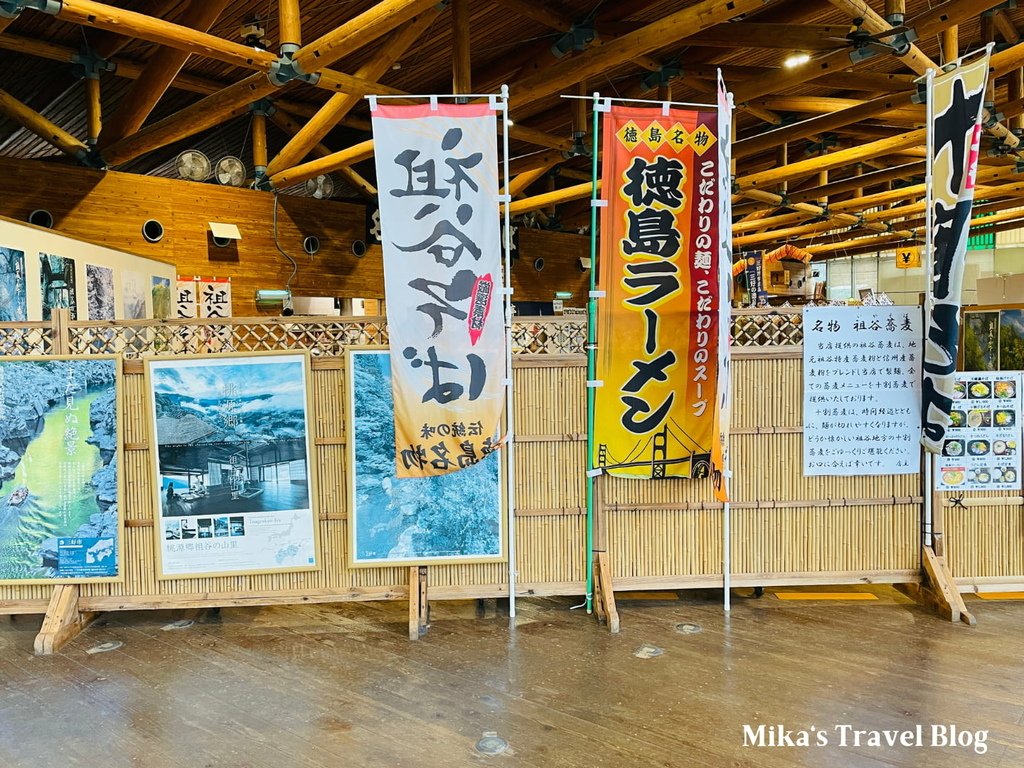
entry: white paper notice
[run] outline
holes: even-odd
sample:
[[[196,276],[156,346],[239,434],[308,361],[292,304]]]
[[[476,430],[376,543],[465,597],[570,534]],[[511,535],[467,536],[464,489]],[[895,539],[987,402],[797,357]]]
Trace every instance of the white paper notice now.
[[[920,469],[922,313],[920,307],[866,306],[858,307],[809,307],[804,310],[803,462],[805,475],[877,475],[918,473]]]
[[[980,372],[967,372],[958,374],[954,384],[954,399],[950,426],[947,430],[941,454],[936,460],[935,490],[1021,490],[1021,425],[1020,420],[1022,375],[1018,372]]]

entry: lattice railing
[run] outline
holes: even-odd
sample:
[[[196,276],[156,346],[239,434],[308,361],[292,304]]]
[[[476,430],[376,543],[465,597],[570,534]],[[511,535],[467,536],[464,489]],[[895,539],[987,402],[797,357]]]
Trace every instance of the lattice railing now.
[[[53,331],[51,326],[21,324],[0,326],[0,355],[9,356],[46,355],[53,351]]]
[[[315,356],[340,355],[346,346],[387,345],[388,339],[384,318],[348,318],[330,319],[246,318],[225,320],[175,320],[157,324],[134,321],[119,325],[105,324],[71,323],[68,328],[70,349],[73,354],[93,354],[122,353],[127,359],[145,354],[165,355],[203,353],[267,351],[286,349],[308,349]]]
[[[339,356],[347,347],[388,344],[386,320],[380,317],[346,317],[342,318],[238,318],[228,319],[102,322],[30,323],[0,326],[0,355],[46,355],[62,349],[65,336],[70,354],[121,354],[127,358],[154,355],[308,349],[316,356]],[[551,317],[516,317],[512,330],[513,353],[519,355],[576,355],[585,353],[587,334],[586,316],[567,315]],[[803,340],[801,311],[796,308],[751,309],[734,312],[732,322],[733,345],[740,347],[771,347],[801,345]]]

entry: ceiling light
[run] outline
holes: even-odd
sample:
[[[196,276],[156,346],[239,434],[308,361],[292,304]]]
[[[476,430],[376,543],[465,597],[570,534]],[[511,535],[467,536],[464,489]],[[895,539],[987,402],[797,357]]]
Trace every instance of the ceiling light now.
[[[803,64],[810,60],[810,54],[803,52],[795,52],[785,59],[783,63],[784,67],[789,68],[794,68]]]

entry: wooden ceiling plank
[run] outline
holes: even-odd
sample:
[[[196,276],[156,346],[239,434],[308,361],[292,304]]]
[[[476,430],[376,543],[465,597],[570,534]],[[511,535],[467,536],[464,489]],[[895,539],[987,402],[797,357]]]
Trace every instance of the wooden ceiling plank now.
[[[190,54],[175,48],[161,47],[147,63],[141,75],[132,85],[105,128],[100,145],[101,149],[139,130],[183,67]],[[192,0],[178,23],[206,33],[232,0]]]
[[[340,93],[332,96],[328,101],[279,152],[270,163],[267,172],[271,178],[298,163],[316,143],[320,142],[362,99],[360,94]],[[440,12],[440,7],[436,7],[410,20],[400,29],[393,32],[372,58],[358,69],[356,76],[375,80],[384,75],[391,67],[427,29]]]
[[[88,154],[88,148],[83,142],[64,130],[42,115],[15,98],[7,92],[0,88],[0,113],[66,154],[78,160],[83,160]]]
[[[569,32],[574,26],[573,20],[552,9],[545,3],[532,0],[497,0],[499,4],[513,11],[518,15],[529,18],[546,27],[559,32]]]
[[[561,58],[542,71],[527,75],[514,84],[512,92],[516,94],[517,110],[550,95],[562,92],[579,82],[600,74],[609,68],[630,61],[636,56],[649,53],[713,25],[761,8],[766,4],[761,0],[702,0],[695,4],[674,12],[635,31],[596,47],[581,51],[578,56]]]

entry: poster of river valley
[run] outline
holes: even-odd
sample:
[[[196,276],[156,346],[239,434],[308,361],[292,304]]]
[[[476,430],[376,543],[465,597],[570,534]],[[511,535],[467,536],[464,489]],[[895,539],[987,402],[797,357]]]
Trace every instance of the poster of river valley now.
[[[499,451],[494,451],[476,463],[447,475],[419,478],[396,478],[395,468],[395,440],[390,358],[388,350],[350,350],[347,359],[351,446],[349,459],[352,487],[350,499],[350,552],[353,566],[408,563],[500,561],[504,555],[503,502]],[[458,423],[444,426],[455,433],[472,427]]]
[[[160,578],[179,578],[203,575],[259,573],[316,568],[316,534],[309,458],[307,376],[309,361],[304,352],[151,359],[146,361],[158,451],[156,455],[157,527]]]
[[[0,358],[0,583],[108,581],[120,578],[119,459],[118,401],[119,359],[99,356],[86,359],[48,358]]]

